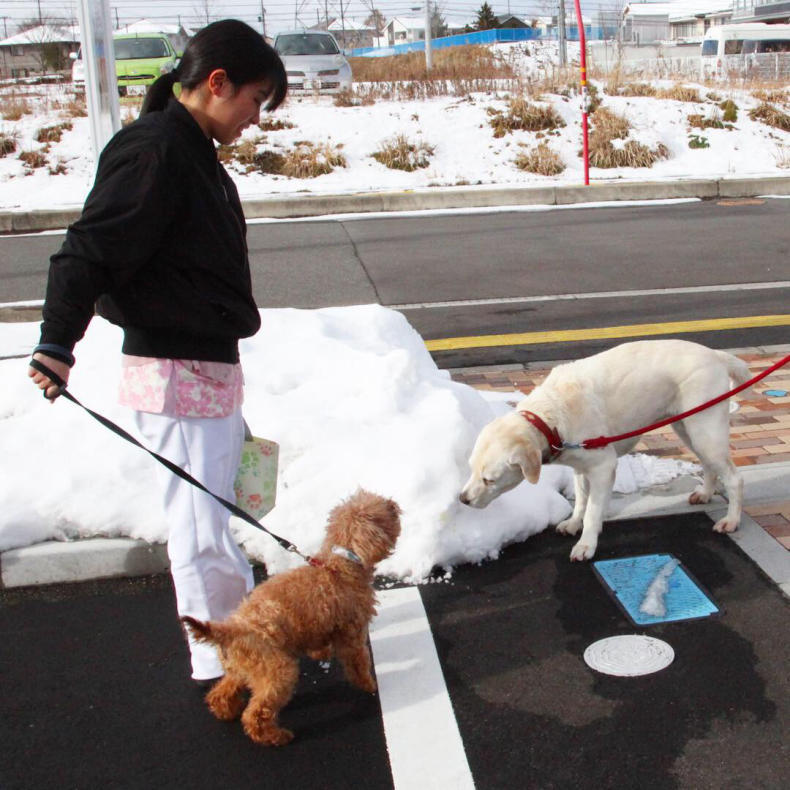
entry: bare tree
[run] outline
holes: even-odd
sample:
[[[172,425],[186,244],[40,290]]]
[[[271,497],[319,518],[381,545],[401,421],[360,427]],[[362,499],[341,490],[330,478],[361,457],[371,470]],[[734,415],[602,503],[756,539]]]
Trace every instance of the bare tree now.
[[[198,19],[200,25],[210,25],[214,4],[213,0],[198,0],[197,5],[193,7],[193,11]]]

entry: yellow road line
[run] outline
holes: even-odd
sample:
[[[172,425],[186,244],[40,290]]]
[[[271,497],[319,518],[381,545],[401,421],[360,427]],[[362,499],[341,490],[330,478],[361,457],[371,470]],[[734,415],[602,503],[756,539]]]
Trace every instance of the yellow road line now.
[[[790,326],[790,314],[779,315],[753,316],[617,326],[536,332],[473,336],[428,340],[425,344],[430,351],[456,350],[460,349],[520,345],[526,345],[601,339],[634,338],[655,335],[777,326]]]

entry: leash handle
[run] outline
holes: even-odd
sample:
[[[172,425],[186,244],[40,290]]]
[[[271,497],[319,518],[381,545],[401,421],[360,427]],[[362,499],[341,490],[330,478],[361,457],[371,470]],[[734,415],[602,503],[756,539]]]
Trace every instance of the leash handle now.
[[[286,539],[272,532],[235,504],[212,492],[203,484],[173,462],[148,448],[128,432],[107,418],[87,407],[68,391],[65,382],[53,371],[38,360],[31,359],[29,365],[49,378],[60,390],[50,401],[61,395],[81,408],[108,429],[130,443],[143,450],[183,480],[209,495],[236,516],[274,538],[283,549],[298,555],[307,562],[312,564],[312,560],[309,556],[302,554],[294,544]]]
[[[66,389],[66,382],[57,374],[38,360],[32,358],[29,362],[29,366],[46,376],[58,389],[54,396],[48,397],[45,388],[42,392],[44,398],[53,402],[57,399],[57,397],[64,393]]]

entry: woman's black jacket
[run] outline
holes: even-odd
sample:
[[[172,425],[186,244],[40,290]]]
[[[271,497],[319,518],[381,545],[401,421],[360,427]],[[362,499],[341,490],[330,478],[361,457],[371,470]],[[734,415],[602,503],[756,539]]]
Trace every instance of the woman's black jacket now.
[[[98,313],[124,328],[123,353],[141,356],[238,362],[238,339],[253,335],[260,326],[260,316],[252,295],[244,218],[236,187],[218,162],[215,149],[185,107],[172,99],[164,111],[150,113],[119,132],[101,154],[96,180],[79,219],[68,230],[64,245],[51,259],[40,342],[71,349],[83,335],[96,307]]]

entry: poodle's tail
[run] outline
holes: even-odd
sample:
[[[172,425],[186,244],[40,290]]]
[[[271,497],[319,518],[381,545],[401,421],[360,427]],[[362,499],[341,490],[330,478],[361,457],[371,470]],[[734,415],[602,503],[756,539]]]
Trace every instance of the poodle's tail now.
[[[224,646],[229,644],[237,637],[242,634],[242,630],[229,622],[201,621],[189,616],[184,616],[179,619],[188,627],[196,641],[210,643],[219,646]]]

